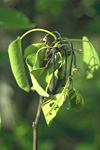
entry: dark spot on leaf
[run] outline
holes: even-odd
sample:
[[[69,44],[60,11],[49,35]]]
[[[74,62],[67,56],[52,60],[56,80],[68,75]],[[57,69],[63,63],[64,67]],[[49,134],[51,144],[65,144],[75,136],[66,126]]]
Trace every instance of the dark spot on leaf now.
[[[52,115],[52,113],[49,114]]]
[[[51,108],[54,103],[55,102],[50,103],[49,107],[50,106]]]
[[[59,108],[58,104],[54,109],[55,111],[58,107]]]

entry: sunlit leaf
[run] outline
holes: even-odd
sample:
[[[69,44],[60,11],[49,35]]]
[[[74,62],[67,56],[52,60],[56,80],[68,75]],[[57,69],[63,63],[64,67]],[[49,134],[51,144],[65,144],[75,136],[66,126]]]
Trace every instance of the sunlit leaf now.
[[[84,101],[81,95],[73,88],[70,90],[69,89],[68,96],[69,100],[68,101],[68,108],[66,109],[73,109],[77,111],[79,111],[83,108],[84,104]]]
[[[19,86],[19,87],[28,92],[29,92],[30,88],[26,75],[25,71],[24,64],[22,56],[21,41],[19,36],[17,39],[10,44],[8,50],[9,56],[11,67],[13,73],[17,83]]]
[[[18,29],[25,29],[34,28],[35,26],[35,25],[31,23],[29,19],[23,14],[19,12],[16,10],[9,8],[0,8],[0,26],[4,26]]]
[[[47,69],[46,71],[44,66],[43,68],[39,68],[35,69],[31,72],[33,85],[35,90],[36,90],[38,94],[45,97],[49,97],[49,94],[45,91],[48,81],[49,73],[48,75]]]
[[[67,93],[68,95],[68,90],[69,80],[68,80],[62,92],[54,95],[52,98],[48,100],[44,103],[43,102],[42,108],[46,121],[48,126],[50,126],[50,125],[54,118],[57,114],[60,108],[63,104],[66,99]]]
[[[89,41],[87,37],[83,37],[83,59],[84,63],[88,66],[85,67],[87,67],[86,70],[86,78],[88,79],[93,78],[93,75],[94,71],[98,69],[100,65],[99,57],[98,56],[96,51],[93,46]]]

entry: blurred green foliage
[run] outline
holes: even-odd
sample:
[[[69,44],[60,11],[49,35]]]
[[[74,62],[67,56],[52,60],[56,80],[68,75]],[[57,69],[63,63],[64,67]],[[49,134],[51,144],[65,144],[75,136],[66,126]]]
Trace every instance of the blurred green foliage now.
[[[35,8],[37,15],[43,14],[50,15],[53,17],[56,17],[60,15],[62,11],[62,8],[65,2],[65,0],[50,0],[52,1],[49,0],[47,3],[47,0],[44,0],[40,1],[42,0],[37,0],[35,4]]]
[[[0,65],[2,65],[8,61],[9,60],[8,56],[8,52],[6,51],[0,51]]]
[[[84,75],[84,70],[79,70],[81,74],[81,78],[78,73],[74,75],[75,80],[74,85],[78,91],[82,94],[85,101],[85,107],[81,112],[68,111],[67,108],[68,105],[67,102],[65,104],[58,114],[56,119],[54,121],[53,125],[49,128],[48,128],[42,115],[41,118],[39,128],[39,150],[67,150],[65,149],[72,150],[100,150],[100,116],[99,118],[100,110],[100,68],[99,71],[95,72],[94,78],[89,80],[85,80]],[[43,14],[48,16],[48,18],[52,16],[52,21],[55,19],[56,20],[56,16],[58,16],[57,22],[53,26],[51,21],[51,29],[55,30],[59,28],[62,32],[65,37],[67,33],[74,33],[70,37],[73,35],[77,38],[77,36],[82,37],[84,34],[88,36],[90,40],[96,48],[97,52],[100,57],[100,44],[96,45],[96,41],[100,40],[96,38],[98,38],[100,33],[100,2],[97,0],[78,0],[74,1],[74,0],[61,1],[53,0],[55,1],[47,0],[49,1],[43,0],[37,0],[34,6],[35,12],[34,16]],[[0,150],[15,150],[13,149],[19,150],[32,149],[32,130],[31,123],[33,119],[28,118],[27,115],[19,115],[22,116],[21,121],[19,120],[15,125],[11,131],[3,127],[1,128],[0,133]],[[7,61],[7,56],[5,52],[4,56],[1,50],[0,55],[0,65]],[[79,57],[78,62],[80,66],[84,66],[81,60],[83,58]],[[25,106],[25,108],[24,114],[27,111]],[[25,116],[28,119],[25,122]],[[21,106],[24,106],[24,101]],[[72,21],[74,17],[74,22]],[[67,25],[69,25],[69,29]],[[73,28],[74,25],[74,30]],[[66,31],[65,29],[66,26]]]
[[[0,8],[0,26],[4,26],[17,29],[27,29],[32,28],[36,25],[33,25],[27,17],[23,14],[13,9],[9,8]]]

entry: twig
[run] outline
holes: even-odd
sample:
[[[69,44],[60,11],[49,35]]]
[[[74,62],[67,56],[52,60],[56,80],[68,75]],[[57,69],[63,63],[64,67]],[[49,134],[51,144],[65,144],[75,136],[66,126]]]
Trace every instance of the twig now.
[[[38,108],[35,120],[32,125],[33,129],[33,150],[38,150],[38,129],[39,121],[41,113],[41,108],[42,98],[40,95],[39,105],[38,103]]]

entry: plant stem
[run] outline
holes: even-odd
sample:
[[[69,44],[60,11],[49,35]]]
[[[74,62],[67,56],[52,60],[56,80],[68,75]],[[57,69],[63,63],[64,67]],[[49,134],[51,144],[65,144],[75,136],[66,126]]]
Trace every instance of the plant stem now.
[[[22,41],[23,37],[32,32],[37,31],[45,32],[49,34],[54,37],[55,41],[57,39],[55,35],[56,34],[54,34],[51,32],[47,30],[39,28],[35,28],[37,29],[32,29],[23,34],[20,38]]]
[[[38,129],[39,121],[41,113],[41,106],[42,98],[40,95],[40,99],[39,102],[36,116],[35,120],[32,125],[33,129],[33,150],[38,150]]]

